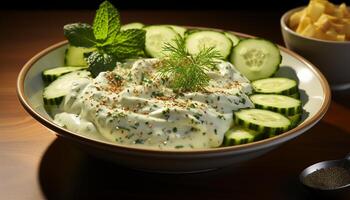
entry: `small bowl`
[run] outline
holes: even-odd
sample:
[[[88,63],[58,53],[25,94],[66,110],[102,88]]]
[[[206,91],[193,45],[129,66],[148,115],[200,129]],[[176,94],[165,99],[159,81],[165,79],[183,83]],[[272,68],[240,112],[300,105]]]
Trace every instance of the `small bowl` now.
[[[324,40],[313,38],[303,36],[290,29],[288,25],[289,19],[292,14],[305,8],[306,7],[300,7],[291,10],[285,13],[282,17],[280,21],[282,33],[285,44],[287,48],[301,55],[310,61],[317,66],[326,77],[330,84],[332,90],[339,90],[346,89],[350,88],[350,69],[349,65],[350,61],[350,41],[341,42]]]
[[[330,90],[327,82],[323,75],[310,63],[298,55],[283,47],[279,47],[283,58],[282,65],[278,73],[281,76],[299,79],[299,87],[302,91],[301,96],[303,103],[303,107],[305,111],[302,116],[303,122],[293,129],[277,136],[252,143],[241,145],[208,149],[178,150],[155,150],[118,144],[110,142],[98,137],[94,138],[81,135],[58,126],[46,112],[43,106],[42,92],[44,85],[41,78],[41,73],[45,69],[63,65],[63,61],[64,53],[68,45],[67,41],[63,41],[52,46],[40,52],[27,62],[22,69],[18,77],[17,84],[17,91],[20,102],[30,115],[54,133],[68,141],[78,145],[90,153],[97,156],[131,168],[149,171],[168,173],[181,173],[205,171],[224,167],[228,165],[237,164],[255,158],[268,152],[286,142],[300,135],[316,124],[326,112],[330,103]],[[245,34],[233,33],[240,37],[253,37]]]

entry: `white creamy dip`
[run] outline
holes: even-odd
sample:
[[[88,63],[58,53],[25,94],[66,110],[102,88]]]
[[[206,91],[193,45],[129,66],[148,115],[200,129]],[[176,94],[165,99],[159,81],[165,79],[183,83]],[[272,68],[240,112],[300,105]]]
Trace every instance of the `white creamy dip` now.
[[[62,111],[54,116],[54,121],[68,129],[83,134],[100,134],[109,141],[127,145],[142,145],[150,148],[171,149],[210,148],[220,146],[223,140],[224,134],[232,125],[233,119],[233,111],[243,108],[249,108],[254,107],[248,96],[252,91],[249,81],[244,77],[228,62],[220,61],[216,69],[208,73],[211,79],[208,86],[201,92],[194,92],[176,93],[171,89],[167,87],[167,81],[160,78],[156,72],[159,63],[159,59],[141,59],[132,63],[120,65],[112,72],[102,72],[94,79],[88,79],[72,84],[71,91],[65,98],[61,106]]]

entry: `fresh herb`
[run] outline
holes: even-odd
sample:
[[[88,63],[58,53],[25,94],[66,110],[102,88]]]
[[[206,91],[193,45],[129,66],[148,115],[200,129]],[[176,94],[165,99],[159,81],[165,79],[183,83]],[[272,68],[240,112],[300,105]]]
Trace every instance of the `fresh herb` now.
[[[88,48],[93,47],[97,44],[97,42],[93,33],[93,29],[92,28],[89,24],[81,23],[75,23],[73,24],[68,24],[64,26],[64,34],[65,36],[68,40],[71,45],[84,47]]]
[[[163,48],[164,54],[166,55],[161,62],[161,66],[158,71],[161,77],[161,78],[169,80],[169,84],[173,89],[181,91],[197,91],[202,89],[209,84],[210,78],[207,74],[207,72],[216,68],[217,60],[221,58],[220,53],[212,47],[206,48],[201,49],[198,54],[193,55],[189,54],[185,45],[185,41],[182,37],[177,37],[174,41],[175,45],[168,43],[165,44]]]
[[[144,54],[143,51],[145,43],[145,31],[140,29],[131,29],[123,31],[119,29],[121,26],[119,13],[115,7],[108,1],[104,1],[96,12],[92,27],[91,25],[82,23],[77,23],[69,24],[64,26],[64,34],[71,45],[88,48],[96,48],[95,52],[91,54],[84,54],[89,64],[89,70],[95,78],[100,72],[113,69],[116,65],[116,61],[121,61],[130,58],[138,57]]]
[[[107,44],[113,42],[116,36],[120,29],[120,19],[118,11],[116,10],[112,4],[107,1],[105,1],[100,5],[98,11],[97,9],[96,14],[93,23],[93,31],[95,38],[99,41],[99,45],[101,45]]]
[[[92,52],[86,59],[89,66],[89,71],[91,72],[92,76],[96,77],[101,71],[104,71],[113,70],[115,66],[116,61],[117,61],[115,57],[108,54],[95,51],[96,52]]]

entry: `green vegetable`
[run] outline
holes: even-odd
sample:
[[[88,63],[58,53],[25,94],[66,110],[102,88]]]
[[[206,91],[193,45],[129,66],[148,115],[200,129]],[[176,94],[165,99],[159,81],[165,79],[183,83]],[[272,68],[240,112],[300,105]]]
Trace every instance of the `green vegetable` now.
[[[92,28],[89,24],[79,23],[74,23],[72,24],[68,24],[64,26],[64,34],[65,36],[68,40],[71,45],[79,47],[85,47],[89,48],[94,46],[98,43],[97,42],[93,33],[93,29]]]
[[[106,1],[104,1],[99,7],[99,8],[96,12],[96,13],[93,24],[93,32],[95,36],[96,39],[103,42],[105,41],[110,42],[114,41],[115,36],[116,37],[117,33],[120,29],[120,19],[119,14],[118,12],[110,2]]]
[[[118,35],[115,38],[114,42],[111,44],[105,47],[105,51],[110,54],[116,56],[118,60],[121,60],[138,56],[143,53],[143,51],[145,44],[145,31],[140,29],[129,29],[124,31],[120,31]]]
[[[115,57],[105,53],[97,52],[96,51],[92,53],[87,57],[87,62],[89,66],[88,70],[90,71],[93,77],[99,76],[98,75],[99,73],[103,71],[113,70],[116,65],[117,60],[116,59]]]
[[[96,48],[95,52],[86,56],[85,59],[88,61],[89,67],[88,69],[92,72],[93,76],[97,76],[99,72],[112,69],[115,67],[116,61],[121,61],[126,59],[138,57],[144,55],[145,37],[145,31],[140,29],[125,30],[123,31],[120,30],[121,26],[119,14],[113,5],[109,1],[104,1],[99,7],[96,13],[92,27],[88,24],[77,23],[65,25],[64,28],[64,34],[72,46],[89,48],[93,47]],[[113,62],[114,66],[111,66]]]
[[[221,58],[220,53],[212,47],[208,48],[202,48],[197,54],[191,55],[189,54],[185,45],[185,40],[179,36],[174,41],[176,46],[175,46],[167,42],[163,48],[166,56],[162,59],[161,66],[158,72],[162,78],[170,81],[170,87],[176,90],[183,91],[195,91],[203,89],[204,87],[208,85],[210,78],[206,72],[215,69],[217,63],[216,59]]]

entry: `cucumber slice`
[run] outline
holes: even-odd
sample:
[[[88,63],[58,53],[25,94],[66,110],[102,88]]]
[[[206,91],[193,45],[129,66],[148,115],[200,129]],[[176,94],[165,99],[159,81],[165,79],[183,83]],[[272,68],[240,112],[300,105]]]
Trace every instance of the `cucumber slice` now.
[[[80,70],[88,68],[86,67],[77,67],[65,66],[63,67],[58,67],[50,69],[44,70],[42,74],[42,78],[45,83],[50,83],[55,80],[59,77],[63,75],[71,72]]]
[[[87,66],[87,63],[84,58],[84,53],[88,53],[97,50],[94,48],[90,48],[78,47],[70,45],[69,45],[65,53],[65,59],[64,61],[66,66]]]
[[[255,131],[244,128],[243,127],[235,126],[227,131],[224,136],[223,146],[229,146],[243,144],[250,143],[254,141],[262,139],[262,134]]]
[[[239,111],[234,113],[234,117],[235,121],[236,124],[249,129],[252,130],[256,131],[260,133],[266,134],[270,137],[288,130],[291,128],[291,123],[289,119],[283,115],[282,114],[267,110],[257,109],[243,109]]]
[[[291,127],[293,128],[297,126],[300,122],[302,117],[302,116],[301,112],[300,114],[297,114],[292,116],[288,116],[288,118],[291,122]]]
[[[289,116],[301,113],[302,109],[302,106],[301,101],[288,96],[271,94],[256,94],[250,96],[251,101],[253,102],[256,108],[259,108],[273,111]]]
[[[235,46],[239,43],[240,40],[239,37],[238,37],[235,35],[231,33],[227,32],[224,33],[226,37],[228,37],[232,42],[234,47]]]
[[[277,71],[282,60],[282,57],[278,48],[275,44],[269,41],[262,39],[244,39],[239,42],[234,48],[231,55],[230,60],[237,69],[251,81],[264,78],[267,78],[273,75]]]
[[[123,30],[134,29],[142,29],[144,26],[144,24],[138,22],[134,22],[132,23],[126,24],[122,26],[121,25],[121,30],[125,31]]]
[[[297,99],[300,99],[300,94],[301,93],[297,92],[295,93],[287,96]]]
[[[186,36],[185,35],[185,31],[186,33],[187,29],[183,27],[175,25],[166,25],[170,27],[182,37]]]
[[[71,72],[60,77],[54,81],[44,89],[43,96],[44,101],[44,105],[49,106],[55,105],[59,105],[62,101],[65,95],[67,95],[70,91],[72,83],[77,82],[85,81],[90,75],[90,72],[84,70],[82,71],[77,71]]]
[[[231,51],[232,45],[232,44],[231,40],[222,33],[213,31],[197,31],[193,33],[188,35],[185,42],[187,48],[189,53],[192,54],[198,54],[201,49],[205,48],[214,47],[221,55],[223,59],[226,59],[229,55]]]
[[[174,41],[178,35],[172,28],[165,26],[161,25],[157,26],[156,25],[152,26],[148,26],[143,29],[146,30],[145,45],[145,49],[147,54],[148,54],[152,57],[159,58],[164,56],[163,49],[164,44],[167,43],[174,44]]]
[[[255,92],[259,93],[276,94],[290,95],[298,92],[298,86],[296,81],[295,80],[281,77],[276,77],[272,78],[269,78],[257,80],[252,82],[252,86]]]

